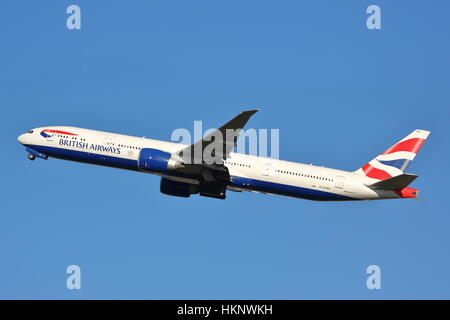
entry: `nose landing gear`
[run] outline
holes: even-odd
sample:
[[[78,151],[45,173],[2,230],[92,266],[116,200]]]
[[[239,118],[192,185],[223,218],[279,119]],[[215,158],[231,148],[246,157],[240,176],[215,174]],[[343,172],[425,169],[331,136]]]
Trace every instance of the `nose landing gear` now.
[[[28,159],[30,160],[34,160],[38,157],[43,159],[47,161],[48,155],[40,152],[34,149],[28,148],[27,147],[25,151],[28,153]]]

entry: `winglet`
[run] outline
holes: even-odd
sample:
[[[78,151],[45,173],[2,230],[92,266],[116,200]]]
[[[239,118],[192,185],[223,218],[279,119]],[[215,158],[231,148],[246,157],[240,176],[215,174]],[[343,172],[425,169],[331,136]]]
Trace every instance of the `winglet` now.
[[[252,116],[257,112],[260,110],[256,109],[254,110],[250,110],[244,111],[240,113],[220,128],[219,130],[228,129],[234,129],[234,130],[243,128],[250,118]]]

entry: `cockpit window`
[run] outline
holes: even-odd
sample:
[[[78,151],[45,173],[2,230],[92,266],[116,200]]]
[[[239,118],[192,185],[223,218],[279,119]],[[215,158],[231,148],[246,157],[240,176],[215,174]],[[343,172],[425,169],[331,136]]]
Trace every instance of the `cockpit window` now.
[[[29,130],[28,133],[33,133],[33,130]]]

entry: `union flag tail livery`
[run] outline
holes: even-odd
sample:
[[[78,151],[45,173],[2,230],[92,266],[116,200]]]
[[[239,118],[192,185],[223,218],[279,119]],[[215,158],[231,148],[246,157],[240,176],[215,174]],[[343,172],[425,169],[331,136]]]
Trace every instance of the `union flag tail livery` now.
[[[426,140],[430,132],[425,130],[421,130],[417,129],[369,162],[356,171],[356,173],[367,176],[367,177],[379,180],[385,180],[397,176],[402,175],[405,171],[409,164],[414,158]]]
[[[167,195],[187,198],[194,194],[221,199],[226,199],[225,191],[248,191],[322,201],[369,200],[404,198],[417,198],[418,190],[408,187],[418,176],[404,172],[430,134],[427,130],[416,130],[359,169],[353,172],[231,152],[231,147],[235,145],[241,129],[258,110],[248,110],[241,113],[207,136],[190,145],[136,137],[75,127],[59,126],[40,127],[32,129],[18,137],[18,141],[24,146],[30,160],[54,158],[100,165],[152,174],[160,177],[160,192]],[[217,145],[211,148],[216,136],[223,137],[219,141],[222,148],[216,153]],[[225,133],[232,129],[237,135]],[[213,149],[215,154],[206,151]]]

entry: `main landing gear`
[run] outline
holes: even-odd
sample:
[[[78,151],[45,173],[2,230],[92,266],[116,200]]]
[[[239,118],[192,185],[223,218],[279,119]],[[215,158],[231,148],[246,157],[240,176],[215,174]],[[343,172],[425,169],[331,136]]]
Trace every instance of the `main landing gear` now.
[[[30,153],[28,155],[28,159],[32,161],[35,160],[36,157],[34,157],[36,156]]]

